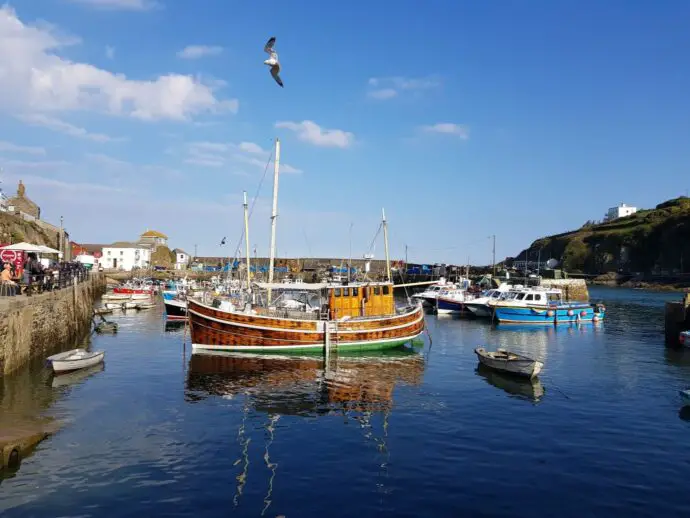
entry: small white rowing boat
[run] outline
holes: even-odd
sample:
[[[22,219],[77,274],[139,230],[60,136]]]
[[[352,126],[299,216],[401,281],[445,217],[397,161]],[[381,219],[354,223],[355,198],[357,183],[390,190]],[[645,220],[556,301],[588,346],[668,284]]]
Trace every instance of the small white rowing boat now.
[[[103,362],[105,351],[87,351],[84,349],[74,349],[69,351],[50,356],[47,359],[55,373],[60,373],[69,372],[93,366]]]
[[[498,349],[494,352],[487,351],[482,347],[477,347],[475,352],[480,362],[484,365],[495,370],[526,377],[533,378],[537,376],[543,367],[543,363],[528,357],[524,356],[502,349]]]

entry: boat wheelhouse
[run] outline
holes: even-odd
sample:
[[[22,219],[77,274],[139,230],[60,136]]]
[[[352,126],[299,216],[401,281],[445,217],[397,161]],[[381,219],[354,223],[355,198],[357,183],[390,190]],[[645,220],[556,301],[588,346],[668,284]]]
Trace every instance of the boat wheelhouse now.
[[[203,300],[191,297],[187,300],[193,350],[256,351],[317,351],[325,348],[355,350],[383,349],[399,346],[420,335],[424,328],[424,317],[421,304],[410,304],[397,308],[393,296],[393,284],[389,282],[360,282],[343,285],[299,283],[292,284],[274,283],[254,283],[250,300],[245,301],[243,307],[221,299]]]

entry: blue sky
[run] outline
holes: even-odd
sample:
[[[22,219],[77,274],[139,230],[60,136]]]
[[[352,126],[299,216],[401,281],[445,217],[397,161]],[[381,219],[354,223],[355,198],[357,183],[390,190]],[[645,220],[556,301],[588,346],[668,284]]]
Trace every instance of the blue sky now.
[[[12,193],[20,177],[50,222],[62,216],[73,238],[84,243],[134,239],[149,227],[168,233],[171,245],[206,255],[232,254],[241,232],[242,190],[254,196],[276,135],[282,143],[277,253],[290,256],[348,255],[351,223],[353,256],[368,252],[384,206],[390,223],[391,255],[401,259],[408,244],[410,261],[490,263],[492,233],[497,236],[497,259],[514,254],[540,236],[575,228],[621,201],[646,208],[690,190],[690,88],[689,2],[606,1],[507,2],[419,1],[343,3],[308,1],[270,2],[150,0],[21,0],[5,5],[0,12],[0,160],[4,190]],[[270,169],[252,217],[250,235],[261,256],[268,252],[271,181]],[[263,45],[269,36],[276,36],[285,88],[277,87],[264,64]],[[218,247],[222,236],[227,236],[230,247]],[[380,238],[373,253],[384,256]]]

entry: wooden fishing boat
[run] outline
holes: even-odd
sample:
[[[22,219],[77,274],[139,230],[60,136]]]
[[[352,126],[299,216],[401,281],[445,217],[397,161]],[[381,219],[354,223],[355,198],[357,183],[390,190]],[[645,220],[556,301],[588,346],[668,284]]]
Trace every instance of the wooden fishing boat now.
[[[543,363],[528,357],[502,349],[498,349],[494,352],[486,351],[483,347],[479,347],[474,350],[480,363],[495,370],[529,378],[533,378],[538,375],[543,366]]]
[[[399,346],[419,336],[424,331],[424,315],[421,303],[395,307],[392,283],[370,282],[336,286],[325,284],[272,284],[256,283],[255,290],[269,289],[278,294],[276,304],[249,304],[243,308],[237,308],[229,302],[213,302],[209,304],[193,297],[187,300],[193,349],[237,351],[293,351],[320,350],[326,347],[341,349],[372,350]],[[300,309],[280,309],[279,300],[299,300],[302,295],[306,304]]]
[[[68,351],[50,356],[47,360],[55,373],[59,373],[70,372],[96,365],[103,362],[105,351],[88,351],[84,349],[74,349]]]

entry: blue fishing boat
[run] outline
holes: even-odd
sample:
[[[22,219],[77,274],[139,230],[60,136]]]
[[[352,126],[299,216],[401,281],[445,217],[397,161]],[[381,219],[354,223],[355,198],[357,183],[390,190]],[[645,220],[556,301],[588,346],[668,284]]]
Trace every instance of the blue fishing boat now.
[[[605,307],[601,304],[590,304],[586,302],[566,302],[562,300],[562,293],[560,289],[536,288],[526,288],[514,293],[509,293],[505,299],[489,302],[493,315],[501,324],[547,324],[551,325],[573,323],[598,322],[603,320],[605,316]]]

